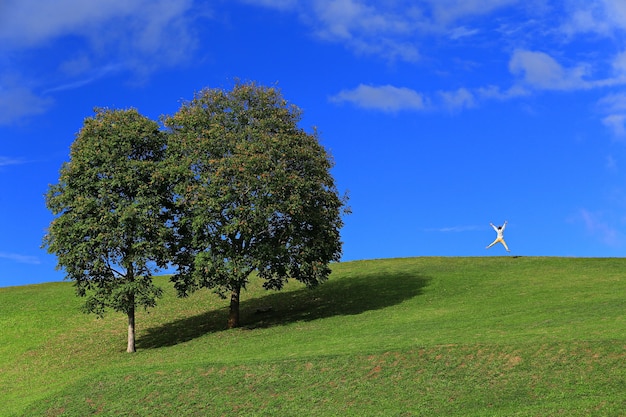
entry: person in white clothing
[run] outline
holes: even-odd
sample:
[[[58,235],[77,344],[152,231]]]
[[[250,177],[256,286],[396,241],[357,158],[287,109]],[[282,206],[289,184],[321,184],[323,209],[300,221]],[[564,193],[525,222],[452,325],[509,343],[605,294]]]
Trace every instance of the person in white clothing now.
[[[504,240],[503,235],[507,222],[506,220],[502,226],[496,226],[492,223],[490,223],[490,224],[497,234],[497,238],[489,245],[485,248],[487,249],[491,248],[494,245],[499,242],[500,243],[504,246],[507,252],[510,252],[509,248]]]

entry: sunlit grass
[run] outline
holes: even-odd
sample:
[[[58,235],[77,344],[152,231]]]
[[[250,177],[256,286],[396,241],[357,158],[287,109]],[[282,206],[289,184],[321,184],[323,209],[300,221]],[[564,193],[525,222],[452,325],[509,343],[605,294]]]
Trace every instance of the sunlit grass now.
[[[0,323],[3,327],[0,364],[1,401],[9,415],[107,416],[216,415],[407,415],[509,416],[513,415],[618,416],[626,407],[626,259],[529,258],[418,258],[336,263],[329,282],[312,291],[292,282],[283,292],[266,292],[254,281],[243,295],[241,329],[226,330],[227,302],[208,292],[199,292],[186,299],[177,299],[165,278],[158,280],[167,292],[156,308],[138,315],[138,353],[125,354],[125,319],[115,313],[101,319],[81,314],[70,283],[0,289]]]

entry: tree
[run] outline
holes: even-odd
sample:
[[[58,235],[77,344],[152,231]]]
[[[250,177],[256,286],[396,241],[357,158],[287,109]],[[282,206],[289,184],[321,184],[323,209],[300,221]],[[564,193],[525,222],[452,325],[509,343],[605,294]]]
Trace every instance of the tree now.
[[[47,206],[55,216],[44,239],[44,246],[58,258],[58,269],[64,269],[68,279],[73,280],[77,294],[86,298],[84,310],[102,316],[107,308],[127,314],[128,320],[128,352],[135,352],[135,311],[138,306],[146,308],[154,306],[163,291],[152,283],[152,272],[166,265],[168,233],[166,205],[169,185],[159,171],[166,148],[166,137],[157,123],[146,118],[133,109],[125,110],[96,109],[94,117],[85,119],[84,124],[71,147],[70,160],[62,166],[58,184],[51,185],[46,196]]]
[[[328,154],[320,144],[316,133],[307,133],[297,126],[302,114],[296,106],[288,104],[278,89],[258,86],[253,83],[237,83],[231,91],[205,89],[196,94],[193,100],[183,104],[177,113],[163,120],[169,130],[168,157],[176,186],[174,195],[175,211],[174,227],[177,239],[174,261],[179,270],[172,278],[178,293],[183,296],[199,288],[213,289],[224,298],[230,293],[229,329],[239,326],[240,293],[255,270],[267,289],[281,289],[290,277],[312,287],[326,280],[330,272],[329,263],[340,259],[341,247],[339,231],[343,224],[341,216],[345,211],[345,197],[339,196],[330,170],[333,164]]]

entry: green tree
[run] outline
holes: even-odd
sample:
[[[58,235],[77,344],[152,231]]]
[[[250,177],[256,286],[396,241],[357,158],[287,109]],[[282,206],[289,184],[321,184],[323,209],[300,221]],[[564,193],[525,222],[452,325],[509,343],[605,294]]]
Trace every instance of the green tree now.
[[[223,297],[230,295],[229,329],[239,325],[240,289],[245,288],[251,274],[256,271],[267,289],[281,289],[290,277],[312,287],[326,280],[330,272],[329,263],[339,260],[341,252],[340,233],[346,198],[339,196],[330,170],[333,164],[328,154],[320,144],[316,133],[307,133],[297,126],[302,114],[296,106],[288,104],[278,89],[259,86],[253,83],[237,83],[232,90],[206,89],[197,93],[191,102],[183,103],[178,112],[163,121],[169,129],[168,156],[174,178],[176,212],[174,226],[177,236],[177,250],[173,262],[179,269],[172,279],[179,294],[183,296],[199,288],[210,288]]]
[[[46,196],[47,206],[55,216],[44,239],[44,246],[58,258],[58,268],[64,270],[68,279],[74,281],[77,294],[86,297],[84,311],[103,315],[107,307],[126,314],[128,318],[128,352],[135,352],[135,311],[138,306],[146,308],[154,306],[163,291],[152,283],[152,275],[158,268],[166,266],[168,233],[166,204],[169,186],[159,170],[166,148],[166,136],[156,123],[139,114],[135,109],[123,110],[96,109],[94,117],[85,119],[84,124],[71,147],[70,160],[62,165],[58,184],[51,185]]]

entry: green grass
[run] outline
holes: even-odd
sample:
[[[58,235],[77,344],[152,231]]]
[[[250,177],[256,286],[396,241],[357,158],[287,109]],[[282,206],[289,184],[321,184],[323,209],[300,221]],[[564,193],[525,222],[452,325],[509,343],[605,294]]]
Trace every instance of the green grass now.
[[[241,329],[225,330],[227,302],[204,290],[186,299],[177,299],[165,278],[157,279],[167,292],[156,308],[138,315],[138,353],[125,354],[125,317],[111,313],[102,320],[79,312],[80,302],[69,282],[0,289],[0,414],[10,416],[207,416],[626,416],[626,259],[499,257],[491,258],[418,258],[349,262],[335,265],[329,282],[312,291],[293,283],[281,292],[265,292],[256,281],[243,293]],[[257,314],[257,309],[271,307],[269,312]]]

